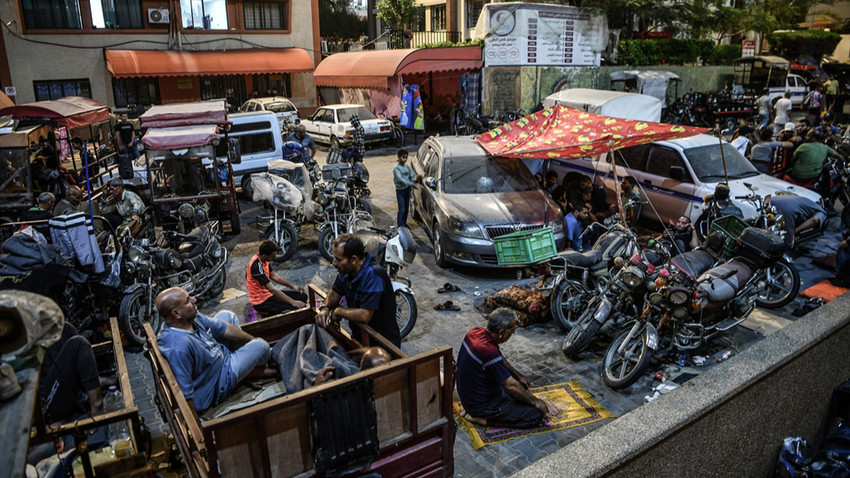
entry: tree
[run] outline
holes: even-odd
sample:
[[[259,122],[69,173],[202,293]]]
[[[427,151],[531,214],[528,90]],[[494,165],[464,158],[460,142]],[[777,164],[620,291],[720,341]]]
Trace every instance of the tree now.
[[[778,31],[767,35],[767,38],[774,50],[781,56],[790,60],[794,60],[804,55],[811,55],[817,63],[820,63],[823,56],[831,54],[841,40],[841,35],[833,32],[829,32],[821,30],[803,30],[801,31]]]
[[[348,0],[319,0],[319,9],[320,35],[331,42],[343,40],[356,40],[366,33],[367,25],[365,19],[358,18],[350,9]]]
[[[383,24],[400,30],[413,23],[420,7],[415,2],[415,0],[381,0],[377,3],[378,17]]]

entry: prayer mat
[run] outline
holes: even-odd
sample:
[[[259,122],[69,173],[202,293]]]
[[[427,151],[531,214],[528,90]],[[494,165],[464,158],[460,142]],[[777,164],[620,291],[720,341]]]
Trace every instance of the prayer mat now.
[[[460,427],[470,436],[473,449],[478,450],[484,446],[502,442],[512,439],[534,435],[589,424],[607,418],[614,418],[613,414],[600,405],[595,399],[579,385],[577,381],[531,388],[532,394],[546,402],[550,412],[549,418],[545,420],[543,426],[529,429],[500,428],[483,426],[471,423],[460,416],[461,402],[454,402],[453,407],[455,418]]]
[[[830,278],[823,281],[810,287],[802,292],[801,295],[808,298],[819,297],[823,298],[827,303],[842,295],[850,289],[837,286],[832,284]]]

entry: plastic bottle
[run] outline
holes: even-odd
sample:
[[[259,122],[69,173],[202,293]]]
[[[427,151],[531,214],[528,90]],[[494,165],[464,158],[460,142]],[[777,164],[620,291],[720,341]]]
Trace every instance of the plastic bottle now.
[[[727,351],[723,353],[717,360],[718,363],[723,361],[727,359],[731,356],[731,351]]]
[[[130,434],[128,429],[126,419],[109,425],[109,440],[114,449],[118,448],[123,452],[121,456],[125,456],[123,453],[128,453],[130,442]],[[110,386],[108,392],[104,398],[104,411],[107,413],[122,410],[124,409],[124,398],[122,392],[115,386]],[[119,454],[116,449],[116,456]]]

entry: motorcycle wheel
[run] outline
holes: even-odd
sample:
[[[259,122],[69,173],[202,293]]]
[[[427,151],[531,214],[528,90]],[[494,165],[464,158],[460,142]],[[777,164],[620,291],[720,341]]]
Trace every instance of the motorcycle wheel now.
[[[626,330],[614,339],[607,349],[603,362],[603,381],[613,389],[621,389],[629,386],[636,382],[645,372],[649,365],[652,355],[652,350],[647,345],[647,330],[644,323],[634,334],[631,339],[626,345],[624,354],[619,354],[618,350],[628,336],[631,328]]]
[[[798,295],[800,288],[800,277],[799,273],[794,266],[784,260],[781,259],[770,267],[762,270],[761,273],[764,277],[766,284],[765,290],[761,292],[756,300],[756,304],[761,307],[772,309],[782,307],[791,302]]]
[[[415,325],[418,315],[418,307],[414,296],[402,290],[395,291],[396,302],[397,306],[396,311],[396,318],[401,338],[403,339],[411,332]]]
[[[356,198],[355,203],[355,209],[358,209],[364,211],[369,214],[373,213],[372,212],[372,209],[371,204],[364,199],[360,198]]]
[[[254,189],[252,181],[249,174],[244,176],[241,182],[242,193],[244,198],[250,201],[253,201],[253,193]]]
[[[598,321],[594,319],[595,308],[587,308],[577,320],[575,325],[566,336],[562,345],[562,351],[569,359],[575,359],[590,343],[597,334],[602,324]]]
[[[333,262],[333,243],[336,238],[332,226],[327,226],[320,232],[318,240],[318,248],[321,255],[330,262]]]
[[[140,346],[146,344],[146,338],[143,327],[143,322],[149,322],[155,333],[159,330],[159,315],[154,313],[153,320],[148,320],[143,316],[145,312],[145,288],[140,288],[135,290],[132,294],[125,296],[122,300],[119,311],[119,328],[124,336],[131,345]]]
[[[557,324],[564,332],[568,332],[575,327],[578,322],[578,317],[581,311],[585,309],[590,296],[582,285],[577,281],[570,279],[564,279],[558,285],[551,295],[550,304],[551,312]]]
[[[225,287],[226,283],[226,272],[223,267],[216,275],[212,280],[213,282],[210,288],[205,296],[207,299],[219,296],[223,291]]]
[[[274,224],[269,225],[264,232],[264,238],[275,242],[282,250],[275,258],[275,262],[279,263],[288,260],[294,253],[298,246],[298,235],[294,228],[287,222],[279,222],[279,229],[280,241],[274,239],[275,231]]]

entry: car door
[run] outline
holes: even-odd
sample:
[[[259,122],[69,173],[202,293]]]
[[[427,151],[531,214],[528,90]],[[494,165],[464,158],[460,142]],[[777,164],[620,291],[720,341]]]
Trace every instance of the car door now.
[[[438,199],[442,187],[440,175],[442,159],[439,154],[432,147],[428,146],[425,150],[425,154],[422,162],[423,172],[423,187],[420,188],[420,195],[419,199],[420,215],[428,226],[428,230],[432,229],[432,219],[437,215],[438,205]],[[427,187],[427,183],[432,177],[436,184],[436,188]]]
[[[633,176],[640,182],[643,176],[643,172],[646,162],[646,158],[649,149],[649,145],[638,145],[614,151],[615,164],[617,168],[617,177],[620,181],[624,176]],[[597,156],[595,169],[599,174],[594,181],[598,184],[600,181],[606,193],[606,197],[611,205],[616,203],[616,195],[619,194],[619,185],[615,184],[612,166],[608,159],[609,155],[603,154]]]
[[[320,108],[314,113],[309,122],[305,122],[305,128],[314,138],[314,140],[319,140],[323,142],[328,142],[327,129],[322,127],[325,123],[325,119],[324,119],[329,112],[326,108]]]
[[[642,187],[642,196],[646,198],[642,210],[642,215],[665,223],[674,222],[681,216],[687,214],[694,199],[695,184],[690,171],[679,152],[672,148],[657,144],[652,144],[646,161],[644,173],[639,181]]]

